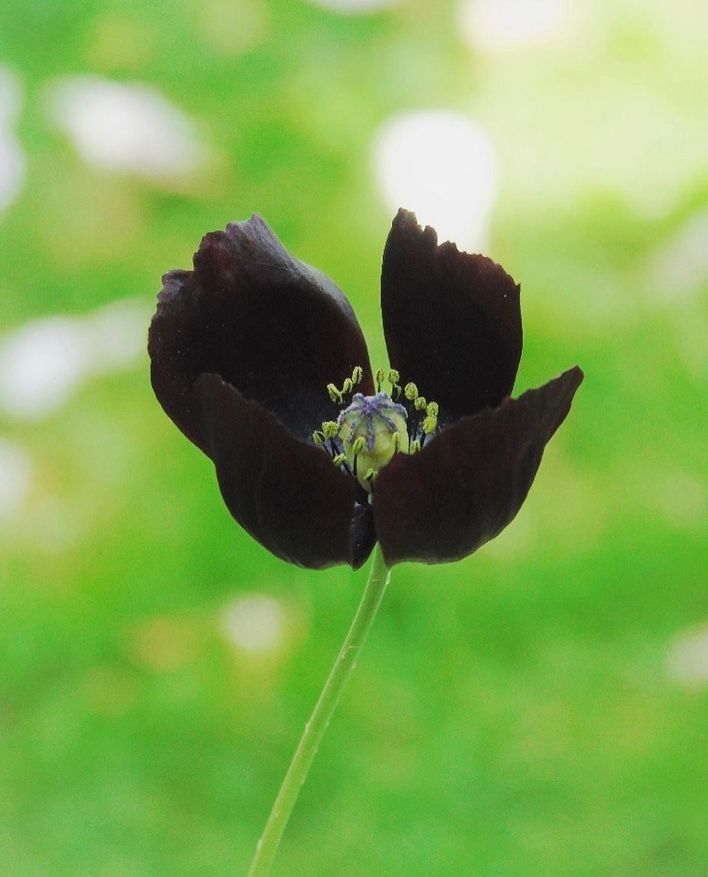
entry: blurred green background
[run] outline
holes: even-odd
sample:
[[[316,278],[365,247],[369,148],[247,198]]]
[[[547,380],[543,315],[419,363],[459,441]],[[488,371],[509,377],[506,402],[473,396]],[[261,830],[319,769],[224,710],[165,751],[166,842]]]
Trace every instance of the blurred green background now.
[[[287,830],[274,876],[699,877],[708,874],[706,431],[708,240],[708,75],[705,60],[708,6],[686,0],[464,0],[458,3],[417,0],[185,0],[144,3],[97,0],[3,0],[0,11],[0,873],[14,877],[243,875],[295,743],[355,608],[367,573],[301,571],[274,559],[233,523],[220,500],[211,464],[167,421],[148,388],[145,332],[163,270],[187,266],[202,234],[258,210],[295,254],[331,275],[351,296],[377,363],[386,364],[377,303],[381,250],[396,206],[407,206],[468,248],[484,248],[521,282],[526,342],[516,393],[537,385],[577,362],[587,373],[570,418],[550,446],[530,497],[516,520],[497,540],[455,566],[398,566],[377,623]]]

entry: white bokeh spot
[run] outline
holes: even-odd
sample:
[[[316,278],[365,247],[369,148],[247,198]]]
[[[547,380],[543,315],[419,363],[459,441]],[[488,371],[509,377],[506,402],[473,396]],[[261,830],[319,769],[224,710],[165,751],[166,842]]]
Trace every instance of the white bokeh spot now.
[[[708,623],[704,626],[688,630],[678,636],[668,650],[666,661],[668,676],[680,684],[689,687],[708,685]]]
[[[544,42],[566,32],[571,19],[570,0],[463,0],[458,9],[458,23],[462,37],[472,48],[489,52],[507,51]]]
[[[486,131],[473,119],[461,113],[445,110],[429,110],[401,114],[387,121],[377,134],[374,144],[374,159],[376,176],[387,207],[392,214],[400,207],[412,210],[422,225],[432,225],[437,231],[439,241],[452,240],[465,250],[483,250],[487,244],[490,218],[498,187],[497,165],[494,147]]]
[[[309,0],[312,4],[326,9],[344,14],[365,14],[387,9],[395,6],[399,4],[402,0]]]
[[[234,599],[221,612],[221,628],[228,640],[234,645],[247,652],[263,654],[278,650],[283,644],[286,626],[285,612],[280,602],[271,596],[255,593],[241,595]]]
[[[84,381],[94,376],[130,368],[144,356],[144,327],[149,313],[142,301],[126,300],[107,305],[84,317],[53,316],[34,320],[0,338],[0,411],[18,420],[39,420],[59,408]]]
[[[208,150],[199,137],[193,122],[183,111],[173,105],[153,87],[140,84],[126,84],[86,75],[66,78],[55,83],[49,90],[49,111],[54,124],[66,133],[81,156],[89,163],[108,170],[130,172],[158,181],[167,181],[192,175],[201,167],[208,157]]]

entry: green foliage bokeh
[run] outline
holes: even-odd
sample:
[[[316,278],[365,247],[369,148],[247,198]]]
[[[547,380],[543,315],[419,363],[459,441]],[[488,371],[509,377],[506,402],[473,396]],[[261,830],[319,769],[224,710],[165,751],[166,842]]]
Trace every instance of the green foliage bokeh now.
[[[549,43],[507,52],[473,52],[461,38],[457,5],[410,0],[370,14],[346,15],[299,0],[157,0],[152,2],[6,0],[0,8],[0,63],[18,75],[25,91],[17,132],[28,159],[25,189],[0,218],[0,328],[5,334],[48,314],[82,315],[119,298],[143,300],[147,319],[164,270],[188,266],[202,233],[259,211],[293,252],[333,277],[349,294],[370,342],[373,362],[385,362],[377,299],[381,250],[391,218],[376,185],[371,145],[379,126],[398,111],[444,107],[471,114],[486,127],[498,152],[502,188],[492,218],[489,252],[522,283],[526,342],[516,392],[539,384],[577,362],[587,372],[572,414],[550,446],[529,499],[515,522],[493,543],[456,566],[401,566],[287,831],[273,875],[542,877],[697,877],[708,872],[705,735],[708,650],[706,591],[706,265],[676,244],[696,218],[705,220],[708,198],[705,46],[707,14],[684,0],[579,4],[577,31]],[[219,497],[211,465],[167,420],[149,390],[146,356],[136,368],[89,381],[39,424],[0,415],[0,434],[25,448],[34,464],[31,490],[21,509],[0,523],[0,873],[9,877],[243,874],[290,755],[356,605],[365,574],[339,569],[317,574],[291,568],[270,556],[233,523]],[[47,120],[47,89],[56,78],[84,73],[151,85],[195,119],[212,152],[209,170],[183,191],[90,167]],[[224,633],[230,605],[248,593],[277,600],[282,635],[273,649],[249,653]],[[694,678],[675,670],[676,655],[687,638],[703,644]]]

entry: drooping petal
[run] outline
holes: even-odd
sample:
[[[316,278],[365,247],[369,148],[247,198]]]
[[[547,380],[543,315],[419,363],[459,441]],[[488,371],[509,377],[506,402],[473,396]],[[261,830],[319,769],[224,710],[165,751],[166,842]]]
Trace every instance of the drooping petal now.
[[[382,272],[382,308],[385,336],[391,365],[400,371],[402,382],[413,381],[425,397],[439,402],[442,421],[446,423],[500,404],[513,388],[522,349],[522,333],[518,285],[500,266],[484,256],[461,253],[453,243],[438,245],[436,231],[429,227],[421,229],[413,213],[399,209],[384,249]]]
[[[355,482],[335,467],[325,451],[297,439],[282,426],[277,419],[256,402],[249,400],[215,374],[202,374],[196,382],[195,393],[200,402],[209,454],[213,459],[222,496],[233,517],[261,544],[282,559],[309,568],[321,568],[345,562],[358,569],[368,557],[375,542],[370,507],[358,504]]]
[[[336,418],[336,410],[325,389],[328,382],[341,383],[358,364],[366,371],[362,392],[372,392],[367,346],[352,308],[339,288],[324,274],[289,255],[261,217],[254,215],[248,221],[230,224],[225,230],[205,235],[194,258],[194,271],[173,271],[164,276],[157,309],[150,328],[148,347],[152,362],[151,378],[154,391],[167,414],[194,443],[209,454],[209,444],[193,385],[200,373],[217,373],[248,399],[253,399],[277,417],[296,436],[307,439],[323,420]]]
[[[374,523],[388,565],[408,560],[432,563],[461,559],[495,536],[515,517],[528,493],[540,463],[545,446],[567,415],[575,392],[583,379],[583,372],[577,366],[538,389],[530,390],[517,399],[504,401],[500,406],[460,420],[434,437],[417,455],[400,454],[378,474],[374,494]]]

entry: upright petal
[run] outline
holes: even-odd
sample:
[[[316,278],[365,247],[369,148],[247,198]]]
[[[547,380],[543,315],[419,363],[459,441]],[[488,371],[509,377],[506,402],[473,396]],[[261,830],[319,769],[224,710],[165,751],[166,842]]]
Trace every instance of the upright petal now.
[[[194,259],[194,271],[173,271],[164,276],[157,309],[150,328],[148,347],[152,362],[151,375],[153,389],[166,412],[193,443],[209,454],[209,442],[193,385],[200,373],[217,373],[248,399],[253,399],[277,417],[294,435],[306,439],[323,420],[336,418],[336,410],[325,389],[328,382],[342,382],[358,364],[365,369],[364,393],[372,389],[366,344],[352,308],[339,288],[326,275],[290,256],[261,217],[254,215],[250,220],[228,225],[225,231],[206,234]]]
[[[488,407],[497,407],[512,391],[521,354],[522,333],[518,286],[500,266],[484,256],[461,253],[453,243],[437,244],[437,234],[430,226],[422,230],[413,213],[399,209],[384,249],[382,272],[382,309],[385,335],[391,365],[399,371],[403,382],[414,381],[423,395],[438,402],[443,422],[449,423],[465,415],[474,414]]]
[[[583,379],[583,372],[577,366],[538,389],[528,391],[516,400],[508,399],[500,406],[460,420],[436,436],[417,455],[400,454],[379,473],[374,490],[374,519],[376,532],[388,564],[411,560],[431,563],[461,559],[494,537],[515,517],[527,495],[541,461],[545,446],[567,415],[575,392]]]
[[[341,472],[323,450],[296,439],[269,413],[257,403],[246,399],[232,386],[213,374],[204,374],[196,381],[195,390],[201,405],[210,454],[214,462],[222,496],[233,517],[262,545],[282,559],[309,568],[321,568],[346,562],[356,568],[364,564],[375,542],[370,508],[359,504],[354,480]]]

